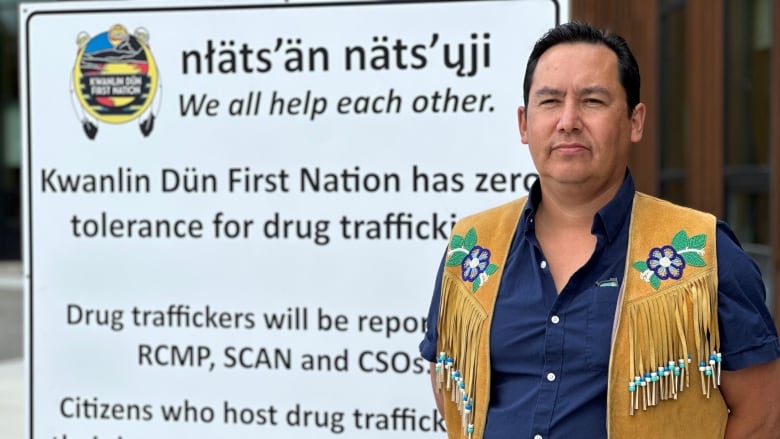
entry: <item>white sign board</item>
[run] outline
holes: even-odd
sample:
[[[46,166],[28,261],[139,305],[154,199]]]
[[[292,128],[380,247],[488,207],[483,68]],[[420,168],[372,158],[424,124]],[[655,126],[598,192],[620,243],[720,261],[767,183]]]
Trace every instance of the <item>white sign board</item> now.
[[[22,4],[20,24],[25,184],[29,405],[28,438],[65,439],[206,438],[441,437],[442,426],[430,393],[427,363],[418,353],[434,278],[452,223],[461,216],[524,195],[536,174],[516,127],[516,107],[522,103],[522,80],[526,59],[535,40],[558,21],[558,4],[550,0],[518,1],[396,2],[290,4],[122,2]]]

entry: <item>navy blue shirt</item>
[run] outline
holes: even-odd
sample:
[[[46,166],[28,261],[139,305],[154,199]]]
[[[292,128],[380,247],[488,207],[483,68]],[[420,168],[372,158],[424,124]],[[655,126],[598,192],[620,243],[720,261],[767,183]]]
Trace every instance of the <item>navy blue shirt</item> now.
[[[518,438],[533,438],[538,435],[545,439],[584,437],[606,437],[606,404],[607,376],[613,323],[619,290],[624,274],[630,215],[635,187],[629,173],[617,195],[595,215],[591,230],[597,241],[594,252],[586,264],[574,273],[559,295],[534,231],[535,210],[541,199],[541,190],[537,181],[529,195],[529,202],[522,213],[509,252],[495,305],[490,337],[491,375],[491,392],[485,432],[485,439]],[[719,285],[719,321],[724,370],[733,370],[769,361],[780,356],[777,334],[765,302],[765,289],[756,264],[743,252],[729,227],[719,221],[716,234]],[[428,328],[420,347],[422,357],[435,363],[440,290],[443,261],[438,274],[428,318]]]

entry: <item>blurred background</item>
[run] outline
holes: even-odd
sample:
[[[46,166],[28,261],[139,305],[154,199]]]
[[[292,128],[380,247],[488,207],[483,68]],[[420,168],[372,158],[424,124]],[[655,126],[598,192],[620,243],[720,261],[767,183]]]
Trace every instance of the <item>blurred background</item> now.
[[[632,170],[639,189],[684,205],[709,211],[730,223],[747,252],[754,258],[763,273],[767,289],[767,302],[776,317],[780,312],[780,2],[769,0],[561,0],[556,3],[569,7],[569,20],[583,20],[625,36],[640,64],[642,79],[642,101],[649,105],[644,139],[632,152]],[[0,438],[22,438],[23,414],[23,343],[22,232],[21,137],[19,99],[18,33],[18,0],[0,0]]]

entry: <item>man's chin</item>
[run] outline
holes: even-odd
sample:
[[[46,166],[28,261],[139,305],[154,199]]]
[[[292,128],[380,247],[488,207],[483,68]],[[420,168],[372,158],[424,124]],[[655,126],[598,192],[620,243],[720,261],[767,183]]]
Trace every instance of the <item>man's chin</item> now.
[[[554,181],[559,184],[576,185],[581,185],[586,183],[591,177],[591,175],[579,169],[575,170],[569,169],[561,169],[549,174],[546,177]]]

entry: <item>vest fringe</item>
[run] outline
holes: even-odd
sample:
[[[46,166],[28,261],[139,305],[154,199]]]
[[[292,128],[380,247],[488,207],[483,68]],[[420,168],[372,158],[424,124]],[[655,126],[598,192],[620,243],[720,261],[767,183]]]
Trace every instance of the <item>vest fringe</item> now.
[[[478,347],[482,332],[483,324],[488,317],[487,313],[471,292],[464,289],[463,284],[451,274],[445,272],[443,277],[442,292],[440,303],[438,326],[440,350],[448,359],[452,359],[452,371],[447,371],[443,380],[450,380],[452,374],[457,371],[463,382],[468,401],[474,401],[476,390],[476,374],[478,362]],[[462,410],[464,402],[462,401],[463,395],[452,389],[452,397]],[[451,389],[447,383],[442,389]],[[453,382],[452,386],[457,386],[458,382]]]
[[[625,305],[628,316],[629,371],[638,386],[645,387],[647,405],[652,406],[665,399],[676,398],[676,393],[683,390],[682,378],[673,382],[662,377],[675,376],[675,367],[689,370],[683,372],[685,387],[689,386],[689,374],[698,368],[712,364],[712,355],[719,351],[719,338],[717,308],[717,288],[714,281],[715,277],[708,270],[680,285],[633,301]],[[691,364],[692,360],[689,349],[696,350],[696,363]],[[689,347],[689,335],[693,335],[694,345]],[[709,396],[708,388],[703,387],[702,391]],[[635,407],[645,406],[636,402]]]

